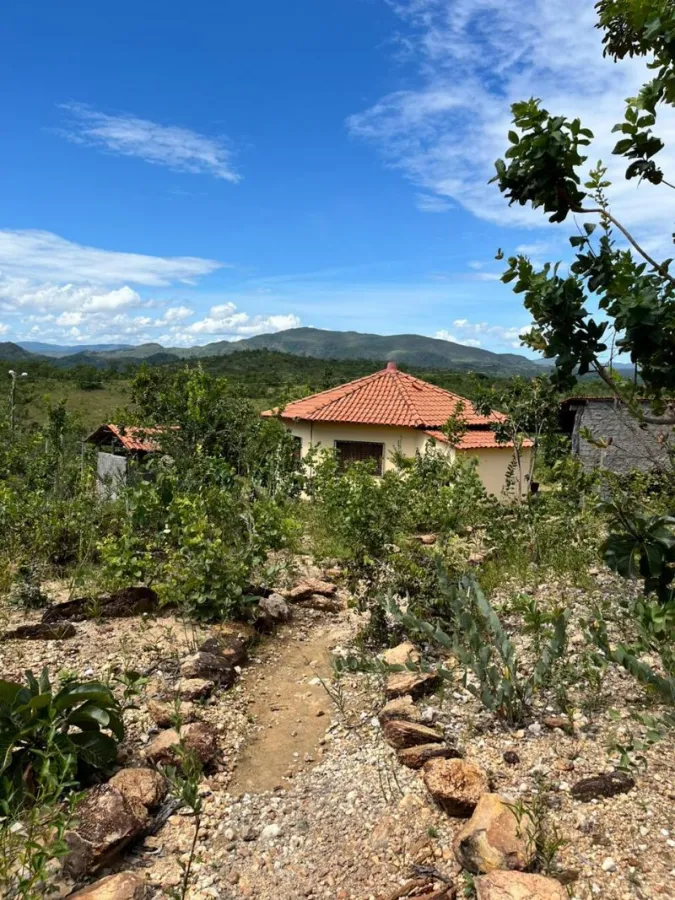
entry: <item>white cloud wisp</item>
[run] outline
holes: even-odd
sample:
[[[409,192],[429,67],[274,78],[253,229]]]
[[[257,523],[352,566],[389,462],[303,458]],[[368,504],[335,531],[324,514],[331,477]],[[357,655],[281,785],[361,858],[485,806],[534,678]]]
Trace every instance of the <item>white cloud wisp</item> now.
[[[579,118],[597,135],[589,151],[590,164],[602,157],[615,184],[609,193],[613,211],[647,241],[670,240],[672,207],[666,190],[624,181],[625,160],[610,155],[617,136],[610,133],[613,125],[623,119],[624,102],[649,76],[642,60],[626,60],[617,65],[602,56],[601,34],[595,27],[594,4],[588,0],[420,0],[387,0],[409,29],[406,40],[418,69],[409,88],[388,94],[346,121],[352,135],[374,143],[388,165],[400,169],[425,195],[458,202],[476,216],[506,226],[547,226],[545,216],[525,208],[508,206],[495,185],[486,184],[494,173],[494,160],[505,153],[511,102],[537,96],[551,112]],[[675,171],[675,116],[667,109],[659,117],[657,131],[667,144],[658,161],[668,173]]]
[[[66,103],[59,107],[69,113],[69,124],[59,132],[72,142],[89,145],[117,155],[139,158],[151,164],[163,166],[174,171],[208,175],[233,183],[239,182],[240,176],[232,166],[232,152],[225,140],[205,135],[187,128],[173,125],[163,125],[128,114],[109,115],[81,103]]]

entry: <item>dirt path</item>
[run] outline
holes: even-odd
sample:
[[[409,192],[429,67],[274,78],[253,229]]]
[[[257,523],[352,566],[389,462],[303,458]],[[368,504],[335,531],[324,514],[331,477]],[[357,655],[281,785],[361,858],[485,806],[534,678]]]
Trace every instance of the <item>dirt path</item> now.
[[[283,785],[284,779],[292,776],[301,764],[311,763],[316,758],[320,740],[325,732],[331,712],[331,701],[319,678],[330,681],[331,673],[330,651],[344,635],[344,627],[335,626],[310,631],[306,640],[298,641],[295,633],[286,634],[274,647],[274,659],[257,672],[254,699],[249,711],[257,726],[257,734],[245,747],[237,762],[232,780],[227,788],[232,793],[260,793]]]

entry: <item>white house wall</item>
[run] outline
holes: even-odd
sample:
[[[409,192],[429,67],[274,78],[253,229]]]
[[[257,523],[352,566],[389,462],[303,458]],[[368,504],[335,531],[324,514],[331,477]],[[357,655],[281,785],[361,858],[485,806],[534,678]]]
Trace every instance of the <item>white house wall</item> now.
[[[302,440],[301,454],[304,458],[312,446],[324,449],[333,449],[336,441],[364,441],[384,444],[383,472],[396,468],[390,457],[397,448],[407,457],[413,457],[417,451],[423,451],[430,438],[423,432],[415,429],[379,426],[299,422],[285,422],[291,433]],[[487,491],[498,496],[502,493],[508,468],[513,458],[513,451],[508,448],[492,448],[464,451],[457,451],[464,457],[477,458],[479,475]],[[437,441],[436,446],[454,457],[456,451]],[[529,466],[529,450],[525,450],[523,464],[525,472]]]

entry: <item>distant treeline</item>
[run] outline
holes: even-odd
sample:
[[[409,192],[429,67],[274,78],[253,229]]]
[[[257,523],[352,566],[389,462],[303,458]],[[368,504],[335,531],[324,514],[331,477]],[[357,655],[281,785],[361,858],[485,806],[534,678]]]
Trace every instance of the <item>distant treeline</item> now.
[[[37,360],[6,361],[6,367],[27,372],[32,380],[45,379],[71,384],[79,390],[95,390],[115,381],[132,379],[142,366],[159,366],[170,370],[187,366],[193,368],[200,365],[211,374],[227,377],[240,395],[253,400],[265,400],[275,405],[306,394],[325,390],[377,371],[384,367],[382,361],[364,360],[328,360],[302,356],[264,349],[242,351],[228,355],[207,357],[201,359],[164,362],[156,361],[115,361],[103,368],[87,364],[66,368],[44,358]],[[441,387],[471,399],[479,386],[505,384],[509,379],[504,377],[446,369],[409,366],[400,363],[400,369]],[[599,379],[587,378],[581,384],[576,393],[599,395],[607,394],[607,388]]]

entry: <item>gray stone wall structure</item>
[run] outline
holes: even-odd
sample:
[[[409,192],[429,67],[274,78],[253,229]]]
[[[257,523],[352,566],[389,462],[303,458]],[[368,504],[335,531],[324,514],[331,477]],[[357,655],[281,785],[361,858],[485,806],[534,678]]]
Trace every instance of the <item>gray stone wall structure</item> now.
[[[571,436],[573,454],[577,455],[586,471],[603,468],[618,474],[624,474],[636,470],[645,471],[669,469],[668,447],[675,448],[673,426],[644,425],[639,423],[620,402],[612,398],[581,398],[577,401],[572,398],[565,402],[569,412],[574,414],[574,424]],[[583,436],[584,428],[588,430],[595,441],[601,441],[608,446],[596,447]]]
[[[128,465],[126,456],[100,451],[97,455],[97,489],[99,496],[106,500],[115,500],[122,489],[126,486]]]

